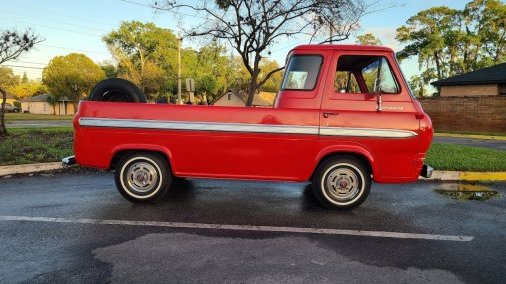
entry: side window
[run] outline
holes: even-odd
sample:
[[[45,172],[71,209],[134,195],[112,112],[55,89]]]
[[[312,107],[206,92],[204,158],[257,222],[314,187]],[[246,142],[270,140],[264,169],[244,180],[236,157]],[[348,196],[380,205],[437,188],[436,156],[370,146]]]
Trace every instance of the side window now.
[[[336,74],[334,83],[335,91],[341,93],[361,93],[361,91],[356,79],[355,75],[352,72],[348,71],[336,71]]]
[[[322,63],[322,57],[317,55],[295,55],[290,58],[290,60],[286,70],[285,75],[282,86],[282,90],[314,90]]]
[[[379,57],[370,64],[362,69],[362,77],[364,78],[365,84],[369,93],[387,93],[392,94],[399,93],[399,88],[387,60],[383,57]]]
[[[394,94],[399,93],[399,86],[393,74],[387,59],[381,56],[357,55],[341,55],[338,60],[334,85],[335,87],[335,91],[339,93],[387,93]]]

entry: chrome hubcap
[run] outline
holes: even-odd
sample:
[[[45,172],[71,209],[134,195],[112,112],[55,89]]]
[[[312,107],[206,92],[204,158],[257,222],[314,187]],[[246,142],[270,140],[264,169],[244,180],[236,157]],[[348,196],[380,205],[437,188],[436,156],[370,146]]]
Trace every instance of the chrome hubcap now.
[[[358,177],[356,173],[352,170],[348,168],[336,168],[328,174],[325,184],[326,186],[325,188],[332,198],[339,201],[346,201],[350,200],[354,198],[359,194],[361,185]]]
[[[127,178],[128,184],[131,189],[139,193],[145,193],[151,191],[156,185],[158,181],[158,175],[156,170],[154,166],[146,162],[134,162],[128,169],[127,174]]]

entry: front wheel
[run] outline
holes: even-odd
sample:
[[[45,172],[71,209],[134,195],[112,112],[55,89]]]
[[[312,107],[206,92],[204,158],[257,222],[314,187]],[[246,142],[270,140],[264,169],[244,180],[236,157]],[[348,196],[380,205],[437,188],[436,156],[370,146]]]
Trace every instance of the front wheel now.
[[[133,153],[123,156],[117,163],[115,174],[115,180],[116,186],[121,195],[131,202],[142,203],[154,201],[164,196],[168,190],[172,180],[172,176],[170,168],[166,160],[157,154],[151,153]]]
[[[324,205],[330,208],[337,209],[348,209],[356,207],[365,201],[370,191],[371,185],[371,178],[367,166],[361,161],[353,157],[344,156],[340,157],[333,157],[323,162],[318,167],[315,173],[313,181],[313,190],[318,200]]]

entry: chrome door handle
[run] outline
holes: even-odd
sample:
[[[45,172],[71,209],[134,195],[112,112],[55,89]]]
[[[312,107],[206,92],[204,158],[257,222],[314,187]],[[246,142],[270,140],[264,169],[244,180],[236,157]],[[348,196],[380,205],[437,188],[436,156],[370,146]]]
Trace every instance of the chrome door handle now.
[[[324,112],[323,115],[324,118],[327,118],[331,115],[339,115],[339,113],[335,112]]]

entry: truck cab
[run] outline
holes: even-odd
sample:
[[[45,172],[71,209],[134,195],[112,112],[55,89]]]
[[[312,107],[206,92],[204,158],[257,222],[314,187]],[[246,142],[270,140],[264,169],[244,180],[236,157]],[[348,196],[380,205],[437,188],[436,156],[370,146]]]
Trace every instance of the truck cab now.
[[[323,144],[330,142],[330,149],[354,145],[368,152],[374,153],[370,159],[381,161],[381,165],[375,169],[374,181],[379,182],[411,182],[423,166],[424,158],[432,137],[431,119],[426,115],[410,89],[396,60],[394,52],[390,48],[374,46],[342,45],[303,45],[295,48],[289,53],[282,85],[275,102],[275,108],[307,108],[316,110],[319,121],[319,138]]]

